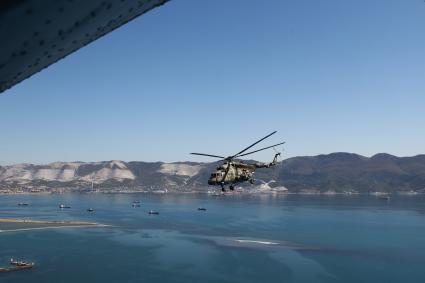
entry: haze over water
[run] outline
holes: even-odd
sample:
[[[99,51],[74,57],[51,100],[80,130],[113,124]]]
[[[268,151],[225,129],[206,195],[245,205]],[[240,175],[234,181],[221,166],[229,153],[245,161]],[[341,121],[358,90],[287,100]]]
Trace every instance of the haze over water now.
[[[220,197],[191,194],[184,195],[120,194],[113,195],[99,194],[62,194],[64,195],[0,196],[0,218],[28,218],[42,220],[80,220],[111,224],[110,228],[69,228],[0,233],[0,266],[7,265],[10,257],[37,262],[33,270],[0,274],[0,282],[200,282],[314,282],[425,282],[425,211],[424,196],[404,197],[393,197],[389,202],[369,196],[351,196],[239,195]],[[61,202],[73,206],[68,210],[61,210],[57,207]],[[132,208],[133,200],[141,200],[141,208]],[[147,215],[150,208],[159,211],[159,215]],[[29,207],[17,207],[18,202],[29,202]],[[95,213],[86,212],[89,207],[95,208]],[[206,212],[196,210],[201,206],[207,208]]]

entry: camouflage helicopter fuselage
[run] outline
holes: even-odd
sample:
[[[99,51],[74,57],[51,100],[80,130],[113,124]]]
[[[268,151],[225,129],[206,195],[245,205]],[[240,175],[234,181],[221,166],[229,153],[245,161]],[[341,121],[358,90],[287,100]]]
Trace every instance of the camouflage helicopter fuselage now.
[[[229,184],[231,185],[242,182],[249,181],[251,183],[255,182],[253,177],[254,173],[257,168],[268,168],[273,166],[277,164],[277,157],[281,154],[279,153],[274,156],[273,162],[267,163],[258,162],[251,164],[244,163],[238,160],[234,160],[226,163],[217,167],[216,171],[211,174],[208,180],[208,185],[219,185],[221,186]],[[228,169],[227,175],[225,174]]]

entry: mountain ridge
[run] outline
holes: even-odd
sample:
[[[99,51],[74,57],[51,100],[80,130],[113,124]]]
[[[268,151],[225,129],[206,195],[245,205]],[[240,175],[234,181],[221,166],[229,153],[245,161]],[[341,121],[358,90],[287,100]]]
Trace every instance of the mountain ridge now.
[[[54,162],[40,165],[28,163],[0,166],[0,189],[7,190],[18,188],[40,187],[52,190],[58,187],[75,190],[86,189],[93,183],[98,188],[104,189],[125,188],[129,190],[148,190],[165,189],[173,191],[204,190],[209,175],[221,161],[211,163],[182,161],[178,162],[155,162],[111,160],[109,161],[83,162],[79,161],[69,162]],[[425,153],[409,157],[399,157],[385,153],[378,153],[370,157],[344,152],[336,152],[311,156],[299,156],[286,159],[274,168],[257,170],[254,177],[261,183],[268,183],[272,187],[285,187],[291,192],[323,192],[327,191],[344,192],[361,192],[378,191],[387,192],[421,190],[425,189]],[[250,184],[242,184],[243,187],[250,188]]]

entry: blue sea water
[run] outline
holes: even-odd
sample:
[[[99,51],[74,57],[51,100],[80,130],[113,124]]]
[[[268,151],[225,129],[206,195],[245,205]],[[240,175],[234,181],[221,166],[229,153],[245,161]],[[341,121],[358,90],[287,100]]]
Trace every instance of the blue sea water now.
[[[103,282],[277,282],[425,282],[425,196],[403,197],[394,197],[387,201],[370,196],[310,196],[288,195],[236,195],[221,197],[197,194],[60,194],[54,195],[26,195],[0,196],[0,218],[27,218],[43,220],[76,220],[91,221],[113,225],[101,228],[69,228],[0,233],[0,266],[6,265],[11,257],[37,262],[35,269],[9,273],[0,273],[0,282]],[[57,207],[61,203],[71,204],[72,208],[64,211]],[[134,209],[131,205],[134,200],[141,200],[141,206]],[[160,215],[147,215],[150,208],[159,211]],[[16,206],[20,202],[29,202],[29,207]],[[89,207],[95,208],[95,213],[86,212]],[[208,211],[197,211],[202,206]]]

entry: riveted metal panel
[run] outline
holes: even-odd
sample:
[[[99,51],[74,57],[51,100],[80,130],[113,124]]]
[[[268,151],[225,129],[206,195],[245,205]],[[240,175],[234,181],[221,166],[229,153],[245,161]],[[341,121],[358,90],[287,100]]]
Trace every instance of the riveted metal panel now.
[[[142,14],[168,1],[168,0],[66,0],[23,0],[17,1],[5,0],[0,3],[0,93],[52,64],[73,52]]]

